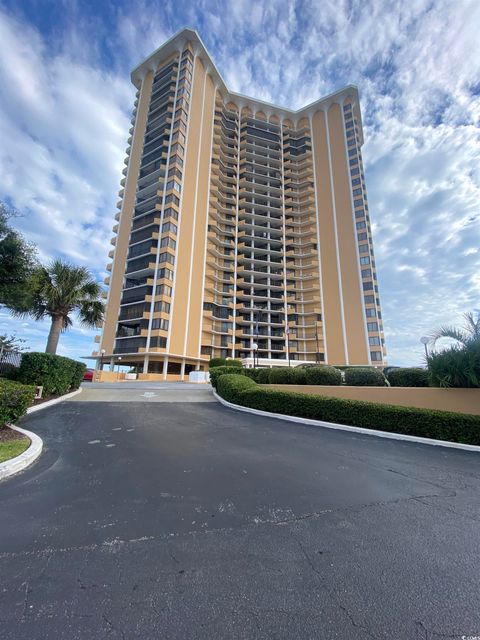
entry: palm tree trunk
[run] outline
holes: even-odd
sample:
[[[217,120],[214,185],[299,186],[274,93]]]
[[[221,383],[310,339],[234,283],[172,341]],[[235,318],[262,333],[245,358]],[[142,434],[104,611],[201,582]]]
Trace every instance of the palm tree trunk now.
[[[45,352],[47,353],[56,354],[60,333],[62,329],[63,325],[63,317],[60,315],[56,315],[51,317],[51,325]]]

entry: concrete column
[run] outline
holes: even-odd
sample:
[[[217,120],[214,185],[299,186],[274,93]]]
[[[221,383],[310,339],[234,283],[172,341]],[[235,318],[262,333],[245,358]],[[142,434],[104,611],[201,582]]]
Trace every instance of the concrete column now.
[[[163,362],[163,379],[165,380],[167,379],[168,365],[168,358],[166,355]]]
[[[180,372],[181,379],[183,382],[185,375],[185,360],[182,360],[181,369],[181,374]]]
[[[149,358],[148,354],[147,356],[146,354],[144,358],[143,368],[143,372],[144,374],[148,374]]]
[[[114,358],[113,355],[110,359],[110,371],[114,371]]]

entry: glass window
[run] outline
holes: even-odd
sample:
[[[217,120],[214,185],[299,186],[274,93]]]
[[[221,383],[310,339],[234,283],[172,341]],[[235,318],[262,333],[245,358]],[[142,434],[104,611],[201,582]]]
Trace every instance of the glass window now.
[[[361,229],[366,228],[366,224],[365,221],[360,221],[356,222],[356,227],[357,229]]]
[[[366,295],[364,298],[365,304],[374,304],[375,302],[375,297],[372,295]]]
[[[374,361],[380,361],[382,360],[382,356],[381,352],[377,351],[373,351],[375,352],[370,352],[371,360]]]
[[[369,345],[372,346],[379,346],[381,345],[380,340],[381,339],[377,336],[370,336],[369,339]]]
[[[362,194],[362,189],[360,188],[358,188],[353,190],[353,196],[361,196]]]
[[[378,323],[376,322],[368,322],[367,325],[367,329],[369,332],[378,331]]]
[[[362,253],[368,253],[369,249],[368,244],[363,244],[359,246],[359,252]]]
[[[366,265],[370,263],[370,259],[369,256],[364,256],[360,258],[360,264],[362,265]]]
[[[364,291],[373,290],[373,282],[369,281],[361,283],[363,284],[363,289]]]
[[[366,311],[366,317],[376,317],[376,312],[375,308],[371,307],[372,308],[368,308],[364,311]]]
[[[372,276],[372,272],[370,268],[366,269],[363,269],[361,272],[362,278],[368,278]]]

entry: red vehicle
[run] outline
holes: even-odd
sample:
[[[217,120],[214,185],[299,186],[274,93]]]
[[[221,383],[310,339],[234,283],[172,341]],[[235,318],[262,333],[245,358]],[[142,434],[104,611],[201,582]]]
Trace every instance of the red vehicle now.
[[[90,368],[87,368],[84,374],[83,380],[86,381],[92,381],[93,379],[94,369]]]

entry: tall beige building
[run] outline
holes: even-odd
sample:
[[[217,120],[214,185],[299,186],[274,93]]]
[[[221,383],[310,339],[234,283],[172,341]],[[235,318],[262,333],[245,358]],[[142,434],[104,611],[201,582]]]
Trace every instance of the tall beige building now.
[[[363,138],[358,91],[350,85],[295,112],[229,91],[196,32],[186,28],[164,44],[133,71],[131,78],[137,92],[112,244],[107,312],[97,356],[131,365],[153,378],[183,377],[193,369],[205,369],[211,357],[236,357],[251,365],[255,357],[262,366],[318,362],[340,365],[384,364],[385,351],[370,222],[361,153]]]

